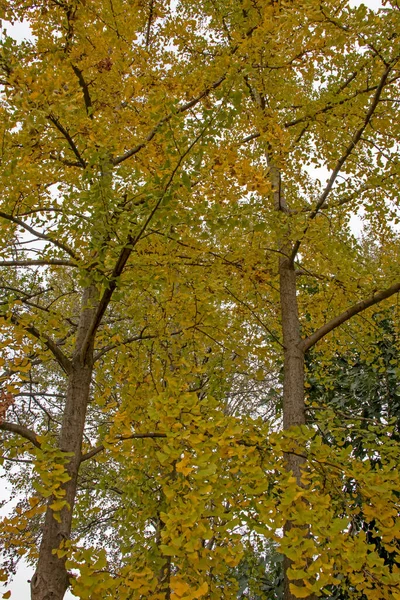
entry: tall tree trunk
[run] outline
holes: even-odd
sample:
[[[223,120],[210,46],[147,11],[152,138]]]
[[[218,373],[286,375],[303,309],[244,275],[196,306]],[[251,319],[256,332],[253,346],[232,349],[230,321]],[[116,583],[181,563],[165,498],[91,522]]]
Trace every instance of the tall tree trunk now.
[[[279,265],[280,281],[280,297],[284,352],[283,412],[283,429],[286,430],[293,426],[305,424],[304,379],[304,352],[302,345],[296,291],[296,277],[294,266],[287,257],[282,257]],[[292,471],[299,485],[301,485],[301,467],[304,459],[288,452],[285,456],[288,470]],[[291,560],[284,556],[284,600],[297,600],[290,590],[290,581],[287,575],[287,571],[291,565]],[[292,523],[288,522],[284,528],[284,533],[289,531]],[[293,582],[300,586],[302,582]],[[306,529],[303,535],[307,535]]]
[[[285,431],[292,426],[305,424],[304,377],[304,350],[302,346],[296,291],[296,276],[294,268],[287,257],[283,257],[280,261],[280,297],[284,352],[283,412],[283,427]],[[300,479],[300,466],[303,459],[289,453],[286,457],[288,465],[298,480]]]
[[[84,291],[75,349],[68,380],[66,399],[59,441],[59,450],[74,454],[66,466],[66,470],[70,478],[62,487],[65,492],[65,499],[69,505],[61,510],[57,516],[59,520],[55,519],[53,511],[50,506],[55,499],[51,498],[48,503],[36,571],[31,582],[31,600],[62,600],[69,585],[69,578],[65,564],[66,557],[59,558],[53,551],[59,548],[62,541],[70,539],[74,502],[75,502],[83,436],[93,370],[93,339],[84,357],[81,349],[93,318],[94,308],[90,305],[94,300],[95,291],[93,287],[89,287]]]

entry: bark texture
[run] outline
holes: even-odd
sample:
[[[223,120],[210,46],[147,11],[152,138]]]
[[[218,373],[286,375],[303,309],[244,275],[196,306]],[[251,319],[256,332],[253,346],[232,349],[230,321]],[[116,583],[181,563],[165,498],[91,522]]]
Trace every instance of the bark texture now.
[[[284,353],[283,411],[283,427],[285,431],[291,427],[305,424],[304,379],[304,350],[302,344],[296,292],[296,276],[293,263],[288,258],[282,257],[279,265],[280,277],[280,298]],[[301,467],[304,459],[288,452],[285,456],[288,470],[293,472],[298,484],[301,485]],[[287,571],[291,565],[292,561],[284,556],[284,600],[297,600],[290,590],[290,581],[287,575]],[[284,532],[289,531],[292,523],[288,522],[284,528]],[[303,582],[291,582],[301,586]],[[307,535],[306,529],[303,535]]]
[[[280,297],[284,352],[283,412],[283,427],[285,431],[292,426],[305,424],[304,377],[304,352],[301,335],[296,292],[296,276],[294,268],[289,259],[285,257],[280,260]],[[290,468],[298,479],[300,475],[298,466],[302,459],[293,455],[288,455],[287,459]]]
[[[68,375],[66,399],[59,441],[60,450],[74,454],[66,466],[70,479],[62,486],[65,492],[65,498],[69,506],[63,508],[58,515],[61,521],[55,520],[53,511],[50,507],[54,500],[50,498],[46,512],[41,543],[36,571],[31,582],[31,600],[62,600],[69,585],[69,576],[65,565],[66,557],[60,558],[53,551],[59,548],[62,541],[70,539],[73,509],[76,495],[83,435],[93,369],[93,347],[94,335],[90,342],[88,350],[82,354],[82,347],[92,322],[94,313],[93,303],[95,291],[92,287],[86,289],[83,295],[81,313],[78,328],[75,350]]]

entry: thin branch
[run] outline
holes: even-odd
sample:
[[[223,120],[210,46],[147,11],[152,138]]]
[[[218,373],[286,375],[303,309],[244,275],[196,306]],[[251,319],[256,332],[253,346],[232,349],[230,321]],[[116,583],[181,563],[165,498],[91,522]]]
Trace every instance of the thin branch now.
[[[50,159],[55,160],[61,162],[63,165],[67,166],[83,168],[81,162],[68,160],[61,157],[61,153],[57,154],[51,153],[49,155]]]
[[[350,194],[339,199],[335,201],[325,204],[324,208],[325,212],[334,209],[339,208],[344,205],[352,201],[356,198],[358,198],[365,192],[366,192],[378,189],[378,187],[367,184],[363,184],[360,188],[356,189]],[[306,206],[300,209],[290,209],[290,214],[293,215],[304,213],[309,213],[314,210],[312,206]],[[381,180],[382,182],[389,177],[386,177]]]
[[[358,91],[349,97],[347,97],[336,102],[330,102],[320,109],[315,112],[311,115],[306,115],[298,118],[292,121],[285,122],[283,126],[287,129],[305,122],[308,123],[305,128],[307,128],[310,121],[320,114],[334,109],[334,108],[350,101],[361,94],[369,93],[377,89],[377,84]],[[261,132],[256,132],[248,136],[241,141],[240,145],[248,142],[261,136]],[[337,96],[354,78],[355,74],[353,73],[351,77],[345,82],[340,87],[335,93]],[[389,80],[389,84],[397,79],[397,78]],[[304,133],[305,129],[302,130]],[[300,108],[299,106],[295,108]]]
[[[53,239],[48,235],[36,230],[32,227],[17,217],[0,211],[0,218],[2,218],[12,222],[21,227],[33,235],[40,239],[42,239],[51,243],[64,251],[75,260],[77,261],[79,260],[77,256],[72,249],[63,243],[57,240]]]
[[[283,348],[284,347],[280,340],[276,336],[264,323],[249,305],[244,301],[238,298],[228,287],[224,286],[226,290],[236,301],[247,309],[255,319],[261,326],[273,339],[277,343]]]
[[[9,320],[14,324],[22,327],[30,334],[44,344],[53,355],[56,360],[67,375],[71,372],[72,366],[70,360],[66,356],[60,349],[51,337],[46,334],[41,333],[38,329],[32,325],[26,325],[20,321],[16,315],[7,316],[6,314],[0,315],[7,320]]]
[[[146,326],[138,336],[134,336],[126,339],[120,342],[113,344],[107,346],[97,352],[94,357],[94,363],[105,354],[110,351],[121,346],[130,344],[134,342],[143,340],[154,339],[158,337],[158,335],[154,334],[143,335],[143,331],[148,327]],[[192,326],[185,329],[180,329],[170,333],[170,337],[175,336],[182,334],[186,329],[186,331],[192,328]]]
[[[305,353],[307,351],[312,347],[321,339],[326,335],[356,315],[370,307],[392,296],[400,291],[400,282],[393,285],[387,289],[376,293],[370,298],[359,302],[348,309],[339,315],[335,317],[321,327],[311,335],[305,339],[303,341],[301,345]]]
[[[50,259],[46,260],[45,259],[41,260],[10,260],[0,261],[0,267],[13,266],[23,267],[30,266],[44,266],[57,265],[64,266],[77,267],[77,265],[71,261],[55,259]]]
[[[9,291],[14,292],[23,296],[25,300],[29,300],[33,298],[35,298],[51,291],[53,291],[53,288],[51,287],[39,290],[31,293],[27,293],[26,291],[10,286],[3,285],[2,281],[0,284],[0,288],[2,291],[5,290]]]
[[[49,397],[54,398],[52,397],[59,398],[64,398],[67,396],[64,394],[54,393],[34,392],[22,392],[14,394],[15,397],[38,397],[36,396],[43,397]]]
[[[25,427],[18,424],[12,423],[10,422],[0,421],[0,430],[7,431],[7,432],[14,433],[26,439],[32,443],[36,447],[40,449],[41,445],[37,439],[37,434],[33,431]]]
[[[18,463],[33,464],[33,462],[32,460],[20,459],[10,458],[3,455],[1,455],[0,458],[3,460],[10,461],[8,462]]]
[[[363,89],[357,91],[353,94],[348,97],[340,99],[336,102],[329,102],[323,107],[312,114],[303,116],[291,121],[283,123],[285,128],[289,128],[297,125],[301,123],[308,122],[312,121],[316,116],[332,110],[338,106],[342,105],[352,100],[358,96],[362,94],[366,94],[375,91],[379,85],[369,86]],[[388,83],[390,84],[395,82],[399,78],[397,76],[390,79]],[[342,86],[335,92],[336,96],[342,90]]]
[[[154,432],[154,433],[133,434],[128,436],[119,436],[116,442],[123,441],[133,439],[160,438],[166,438],[168,434],[162,433],[158,433]],[[105,449],[105,445],[101,445],[84,454],[81,458],[81,462],[83,462],[90,459]]]
[[[120,342],[106,346],[102,349],[97,352],[94,357],[94,362],[95,362],[108,352],[118,347],[127,345],[137,341],[149,339],[153,339],[157,337],[155,334],[143,335],[144,329],[139,335],[128,338]]]
[[[239,145],[242,145],[254,140],[255,139],[259,138],[261,135],[261,133],[260,132],[256,132],[252,134],[251,134],[244,138],[239,142]]]
[[[29,216],[33,214],[42,213],[52,212],[56,213],[65,214],[66,213],[65,208],[61,207],[45,207],[39,206],[39,207],[24,211],[23,213],[19,212],[19,217],[24,217]],[[70,213],[71,216],[76,216],[83,220],[90,221],[87,217],[81,213]],[[46,188],[50,187],[48,184]],[[55,185],[56,181],[55,183],[50,185]]]
[[[211,91],[215,89],[226,79],[226,75],[224,75],[217,80],[192,100],[180,106],[175,113],[171,113],[159,121],[147,136],[144,141],[122,155],[112,160],[112,165],[118,165],[136,154],[147,145],[147,143],[151,141],[163,125],[170,121],[175,114],[180,114],[185,112],[196,105],[204,98],[209,95]]]
[[[315,206],[309,216],[308,222],[302,234],[305,235],[309,227],[312,220],[316,217],[320,210],[324,205],[331,191],[343,165],[351,154],[361,138],[363,133],[367,127],[376,109],[389,74],[393,66],[390,66],[385,69],[375,93],[371,104],[363,123],[353,136],[351,141],[342,155],[338,160],[336,165],[332,172],[325,188]],[[302,241],[298,239],[294,245],[290,260],[291,264],[293,264]]]
[[[214,337],[213,336],[196,325],[192,327],[192,328],[208,338],[224,350],[229,352],[231,350],[221,342],[219,341]],[[240,353],[235,349],[234,352],[237,356],[241,357]]]
[[[48,115],[47,118],[54,125],[67,141],[71,149],[75,155],[79,163],[82,168],[86,168],[86,163],[82,157],[76,145],[68,131],[61,124],[57,118],[52,115]]]

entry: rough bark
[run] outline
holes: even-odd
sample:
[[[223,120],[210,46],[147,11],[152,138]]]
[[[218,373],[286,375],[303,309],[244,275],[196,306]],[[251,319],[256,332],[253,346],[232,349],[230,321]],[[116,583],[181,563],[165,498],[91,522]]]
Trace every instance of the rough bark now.
[[[285,431],[292,426],[305,424],[304,379],[304,352],[300,330],[296,291],[296,276],[294,267],[287,258],[283,257],[280,261],[280,292],[281,314],[283,335],[284,357],[283,407],[283,427]],[[298,466],[302,459],[293,455],[287,455],[287,461],[295,476],[299,478],[300,474]]]
[[[63,508],[58,515],[61,521],[55,520],[53,511],[50,507],[54,499],[50,497],[46,514],[36,571],[31,582],[31,600],[62,600],[69,585],[69,576],[65,565],[66,559],[58,557],[53,551],[60,547],[61,541],[70,539],[73,509],[76,495],[83,435],[93,369],[93,338],[86,353],[82,354],[81,348],[93,319],[94,310],[91,304],[94,300],[94,288],[87,288],[83,295],[81,312],[74,355],[72,361],[72,369],[68,376],[67,392],[61,430],[59,440],[59,447],[62,451],[74,454],[66,466],[70,479],[62,486],[65,492],[65,499],[69,506]]]
[[[305,424],[304,379],[304,350],[302,344],[296,292],[296,276],[293,263],[288,258],[282,257],[279,265],[280,279],[280,298],[284,353],[283,411],[283,427],[285,431],[291,427]],[[288,452],[285,456],[288,470],[292,471],[299,485],[301,485],[301,467],[304,459]],[[291,593],[289,585],[290,581],[286,574],[291,565],[292,561],[284,556],[284,600],[296,600],[296,596]],[[292,523],[288,522],[284,528],[284,532],[289,531]],[[293,582],[300,586],[302,582]],[[307,535],[306,529],[303,535]]]

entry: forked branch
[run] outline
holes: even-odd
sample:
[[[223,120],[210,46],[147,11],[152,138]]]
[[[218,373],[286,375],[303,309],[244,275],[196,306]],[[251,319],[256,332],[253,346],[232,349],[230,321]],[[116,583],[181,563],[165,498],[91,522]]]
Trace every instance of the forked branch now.
[[[63,126],[57,118],[52,115],[48,115],[48,119],[57,129],[63,136],[68,143],[70,148],[75,155],[77,159],[79,164],[82,168],[86,168],[86,163],[82,157],[76,145],[67,129],[63,127]]]
[[[91,325],[88,331],[85,339],[82,345],[81,352],[82,357],[84,358],[91,341],[100,324],[114,292],[117,286],[119,277],[122,275],[126,264],[138,242],[142,239],[143,234],[145,233],[164,199],[171,185],[185,158],[191,151],[196,144],[203,136],[210,123],[207,123],[201,131],[191,143],[180,157],[177,163],[171,173],[157,201],[137,234],[135,235],[130,234],[125,245],[122,249],[110,277],[109,283],[100,300]]]

